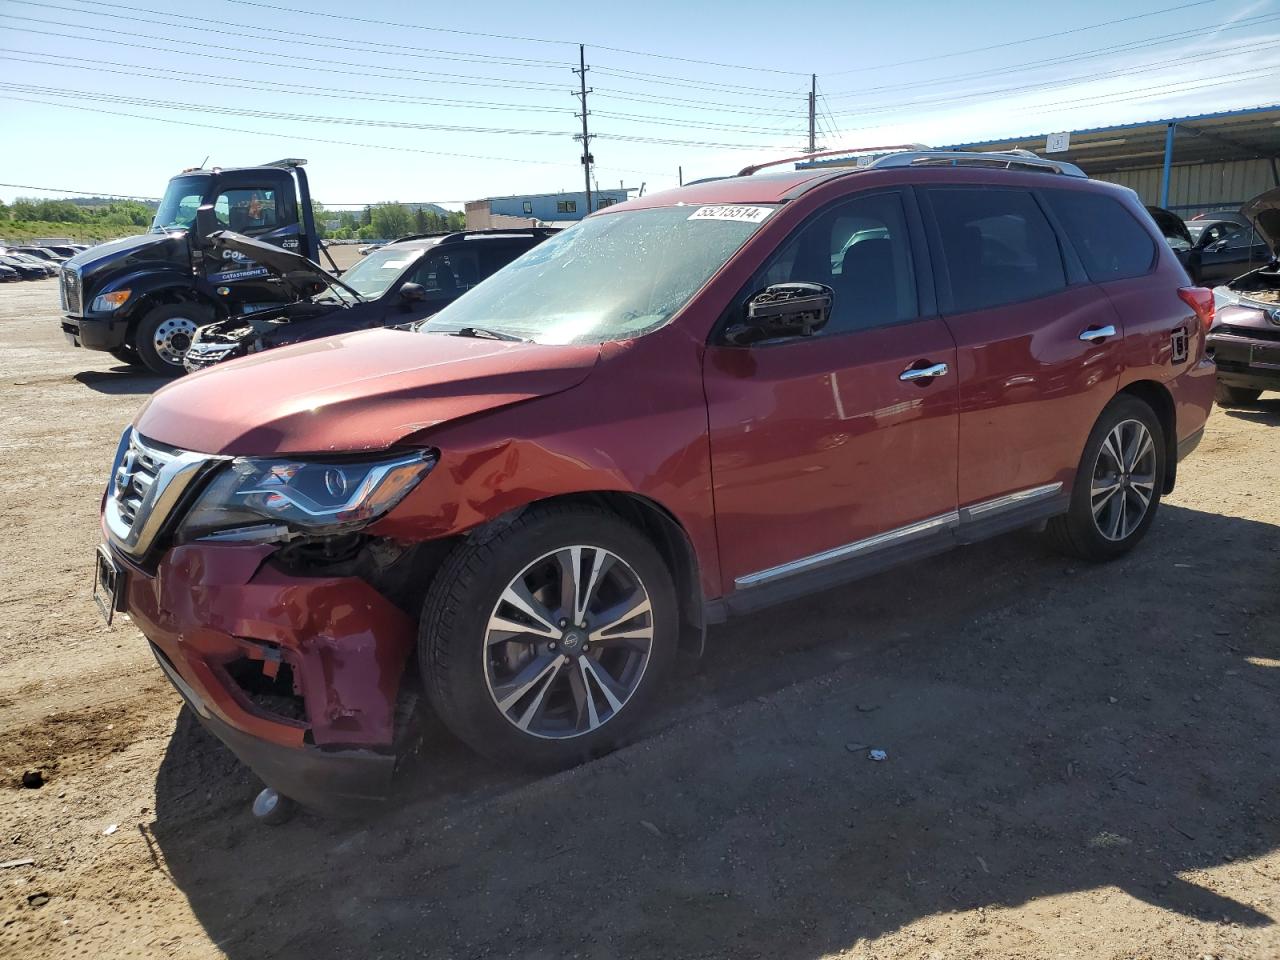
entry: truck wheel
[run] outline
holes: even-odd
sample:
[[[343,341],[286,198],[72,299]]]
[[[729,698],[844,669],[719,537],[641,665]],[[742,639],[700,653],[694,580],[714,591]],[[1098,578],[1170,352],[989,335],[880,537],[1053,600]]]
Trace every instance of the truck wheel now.
[[[1113,400],[1101,414],[1087,441],[1076,473],[1069,512],[1050,520],[1046,531],[1055,545],[1064,552],[1088,561],[1110,560],[1131,550],[1149,529],[1159,506],[1165,474],[1165,442],[1160,422],[1149,406],[1135,397],[1122,395]]]
[[[678,626],[675,592],[670,572],[652,542],[609,511],[589,507],[552,505],[531,508],[495,536],[462,544],[449,556],[427,592],[419,635],[419,660],[430,700],[445,724],[464,742],[491,759],[539,771],[562,769],[609,751],[622,742],[653,699],[675,654]]]
[[[198,327],[211,322],[213,318],[210,310],[197,304],[172,304],[159,306],[148,313],[136,326],[133,343],[144,365],[154,373],[164,376],[180,376],[185,372],[182,361]]]
[[[1257,401],[1262,390],[1234,387],[1228,386],[1219,382],[1215,387],[1215,401],[1220,406],[1226,408],[1246,405]]]

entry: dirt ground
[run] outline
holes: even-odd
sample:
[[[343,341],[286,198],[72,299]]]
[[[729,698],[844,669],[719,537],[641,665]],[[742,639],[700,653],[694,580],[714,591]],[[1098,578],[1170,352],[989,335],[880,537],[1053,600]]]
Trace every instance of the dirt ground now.
[[[304,816],[275,829],[250,821],[255,781],[185,713],[127,619],[108,630],[88,598],[98,499],[120,431],[158,382],[61,340],[53,281],[0,288],[0,778],[0,956],[54,958],[624,957],[1143,958],[1278,958],[1280,902],[1280,400],[1215,415],[1147,541],[1127,559],[1100,568],[1063,561],[1030,534],[1009,536],[715,629],[702,663],[686,662],[640,743],[554,778],[531,779],[477,761],[436,729],[383,815],[355,823]],[[22,788],[25,769],[42,770],[44,787]]]

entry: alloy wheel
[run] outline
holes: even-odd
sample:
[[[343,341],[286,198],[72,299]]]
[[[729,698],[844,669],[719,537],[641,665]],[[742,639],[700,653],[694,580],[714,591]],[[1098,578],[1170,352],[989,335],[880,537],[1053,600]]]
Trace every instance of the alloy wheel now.
[[[153,336],[153,346],[158,356],[167,363],[181,367],[185,353],[189,347],[197,329],[197,324],[191,319],[184,317],[169,317],[158,325]]]
[[[1091,491],[1091,504],[1095,525],[1104,538],[1115,542],[1126,540],[1137,529],[1148,512],[1155,491],[1157,458],[1154,440],[1146,425],[1137,420],[1127,418],[1113,427],[1100,448],[1093,472]]]
[[[655,621],[648,591],[635,571],[618,555],[600,547],[574,544],[546,554],[529,564],[504,588],[487,621],[484,650],[486,683],[492,700],[506,720],[524,733],[545,739],[566,739],[591,733],[619,714],[639,686],[651,655]]]

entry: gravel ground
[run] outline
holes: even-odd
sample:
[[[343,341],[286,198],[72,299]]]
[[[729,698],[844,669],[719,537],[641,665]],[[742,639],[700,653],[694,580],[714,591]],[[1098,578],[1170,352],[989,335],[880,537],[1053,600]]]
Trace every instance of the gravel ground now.
[[[254,780],[185,713],[127,619],[105,628],[88,598],[98,499],[120,430],[159,382],[61,340],[53,281],[0,286],[0,505],[6,528],[0,554],[0,957],[511,957],[1278,958],[1280,902],[1280,601],[1280,401],[1215,415],[1146,542],[1127,559],[1100,568],[1063,561],[1032,535],[1013,535],[716,628],[703,661],[684,663],[643,738],[632,747],[562,775],[532,780],[475,760],[437,728],[381,816],[351,823],[303,816],[278,829],[251,823]],[[21,775],[40,769],[45,785],[24,790]]]

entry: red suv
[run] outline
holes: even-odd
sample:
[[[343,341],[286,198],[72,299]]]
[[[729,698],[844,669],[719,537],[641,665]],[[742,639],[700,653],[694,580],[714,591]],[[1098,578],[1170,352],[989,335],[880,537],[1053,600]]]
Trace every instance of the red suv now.
[[[731,177],[612,206],[535,248],[412,331],[373,330],[283,348],[194,375],[158,391],[123,436],[103,504],[97,592],[105,612],[126,611],[148,639],[161,666],[202,720],[279,793],[326,805],[381,794],[409,738],[419,690],[452,732],[486,756],[543,770],[571,765],[616,746],[657,693],[679,647],[698,648],[708,623],[1017,528],[1042,525],[1062,548],[1093,561],[1120,556],[1145,535],[1183,457],[1199,442],[1214,392],[1215,368],[1204,352],[1214,299],[1189,280],[1133,192],[1086,178],[1074,167],[1021,155],[895,153],[864,167]]]

